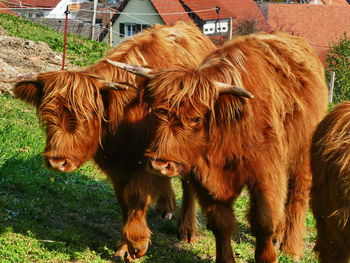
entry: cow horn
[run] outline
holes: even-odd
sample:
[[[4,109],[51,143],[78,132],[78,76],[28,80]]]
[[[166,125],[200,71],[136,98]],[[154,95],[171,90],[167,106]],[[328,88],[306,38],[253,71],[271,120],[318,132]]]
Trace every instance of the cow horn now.
[[[125,70],[131,73],[147,78],[151,79],[153,78],[153,74],[151,73],[155,73],[155,70],[143,67],[132,65],[127,64],[107,59],[106,61],[111,64],[117,67]]]
[[[0,79],[1,82],[8,83],[14,83],[22,81],[36,81],[37,77],[37,74],[33,73],[28,73],[30,74],[21,75],[14,78],[6,79]]]
[[[99,90],[105,91],[110,90],[125,91],[129,89],[131,86],[131,88],[135,88],[134,86],[128,83],[124,82],[111,82],[105,81],[105,86]]]
[[[232,95],[240,97],[244,97],[252,99],[254,98],[254,95],[252,94],[247,90],[243,88],[232,85],[227,84],[220,82],[215,82],[216,85],[220,88],[219,93],[219,95]]]

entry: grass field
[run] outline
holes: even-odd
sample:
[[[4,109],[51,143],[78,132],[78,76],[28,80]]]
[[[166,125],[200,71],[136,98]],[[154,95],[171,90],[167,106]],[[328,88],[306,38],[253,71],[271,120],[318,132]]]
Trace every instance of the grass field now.
[[[121,227],[121,215],[113,193],[111,185],[93,164],[89,163],[76,172],[66,174],[52,172],[44,167],[41,156],[41,152],[44,147],[44,135],[39,125],[34,109],[8,95],[0,95],[0,257],[0,262],[110,262],[118,241]],[[137,262],[175,262],[215,262],[215,242],[211,233],[205,229],[205,220],[199,210],[200,235],[196,243],[192,245],[181,242],[176,239],[176,223],[174,219],[170,221],[161,221],[155,211],[151,209],[149,214],[148,223],[153,232],[152,243],[146,256]],[[253,262],[254,248],[254,239],[251,235],[245,216],[248,202],[248,197],[245,191],[235,205],[235,209],[238,220],[238,230],[232,241],[238,262]],[[312,251],[313,243],[315,238],[314,221],[309,213],[306,223],[308,231],[305,241],[305,258],[300,262],[317,262]],[[174,180],[174,187],[177,193],[177,204],[181,202],[181,188],[178,180]],[[278,262],[294,262],[282,254]]]
[[[17,262],[21,263],[32,262],[44,263],[49,262],[110,262],[119,240],[121,225],[121,216],[119,208],[115,200],[111,185],[92,163],[87,164],[76,172],[65,174],[52,172],[44,167],[41,154],[44,148],[44,135],[39,125],[34,109],[8,95],[0,95],[0,263]],[[181,242],[176,239],[176,220],[161,221],[155,211],[151,208],[148,218],[149,226],[153,232],[152,243],[146,256],[136,262],[149,263],[207,263],[215,261],[215,241],[212,234],[205,229],[205,220],[198,210],[200,234],[196,243],[192,245]],[[0,24],[13,35],[30,39],[44,41],[59,52],[63,36],[44,27],[17,18],[0,15]],[[248,195],[244,192],[235,205],[235,210],[238,220],[238,232],[231,238],[238,263],[253,262],[254,252],[254,239],[251,235],[245,216],[248,204]],[[107,46],[73,38],[70,42],[75,44],[68,45],[71,62],[80,65],[92,63],[106,50]],[[306,223],[308,232],[305,238],[305,257],[300,263],[318,262],[312,252],[315,238],[314,220],[309,212]],[[177,204],[181,204],[181,190],[179,181],[175,179],[173,183],[177,194]],[[294,262],[282,254],[278,262]],[[78,59],[83,57],[84,61]]]

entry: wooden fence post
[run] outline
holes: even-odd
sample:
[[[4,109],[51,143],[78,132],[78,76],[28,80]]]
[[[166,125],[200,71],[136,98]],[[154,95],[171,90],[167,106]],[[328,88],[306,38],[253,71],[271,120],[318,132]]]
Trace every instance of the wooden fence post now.
[[[334,86],[335,76],[335,72],[333,71],[332,70],[331,75],[329,86],[329,89],[328,100],[330,103],[333,102],[333,94]]]
[[[108,34],[109,32],[109,45],[112,46],[113,44],[113,36],[112,32],[113,34],[112,28],[113,30],[112,21],[110,20],[108,28],[109,29]]]

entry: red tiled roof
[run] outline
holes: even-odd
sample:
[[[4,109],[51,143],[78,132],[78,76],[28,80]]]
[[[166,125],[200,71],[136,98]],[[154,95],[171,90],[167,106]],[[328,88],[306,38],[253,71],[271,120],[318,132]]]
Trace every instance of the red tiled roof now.
[[[218,18],[218,15],[215,10],[216,6],[220,6],[220,15],[219,13],[220,18],[228,18],[233,17],[233,14],[225,7],[229,4],[233,4],[231,3],[235,1],[223,0],[222,1],[216,0],[183,0],[183,3],[187,6],[198,16],[203,20],[214,20]],[[203,11],[201,10],[206,10],[208,9],[212,9],[207,11]]]
[[[314,47],[322,59],[326,56],[330,44],[336,41],[339,36],[342,36],[344,32],[350,33],[350,6],[315,5],[270,4],[268,11],[268,22],[274,30],[279,30],[303,37]]]
[[[236,19],[238,22],[241,20],[245,19],[254,20],[257,22],[257,26],[259,30],[269,31],[270,29],[269,25],[268,25],[267,21],[259,7],[257,5],[255,1],[251,0],[219,0],[229,11]]]
[[[13,15],[18,16],[17,14],[10,9],[6,9],[9,8],[6,4],[0,1],[0,13],[6,14],[10,14]]]
[[[168,1],[160,0],[151,0],[152,3],[155,8],[160,15],[163,20],[165,24],[170,24],[180,20],[185,21],[191,21],[190,17],[184,12],[186,12],[185,10],[179,1],[180,0],[166,0]],[[170,13],[175,13],[173,14],[168,14]]]
[[[61,3],[61,0],[3,0],[3,2],[4,2],[12,7],[20,8],[21,7],[34,7],[51,8],[55,8],[60,1]]]
[[[244,19],[255,19],[260,28],[258,29],[267,30],[269,29],[267,22],[261,11],[257,5],[253,0],[183,0],[184,4],[186,5],[193,11],[203,20],[214,20],[218,19],[218,15],[215,10],[216,6],[220,6],[220,13],[219,15],[220,19],[225,18],[234,18],[234,21],[238,21]],[[201,10],[205,10],[207,9],[213,9],[209,11],[201,12]]]
[[[324,3],[328,5],[339,6],[349,6],[349,3],[345,0],[323,0]]]

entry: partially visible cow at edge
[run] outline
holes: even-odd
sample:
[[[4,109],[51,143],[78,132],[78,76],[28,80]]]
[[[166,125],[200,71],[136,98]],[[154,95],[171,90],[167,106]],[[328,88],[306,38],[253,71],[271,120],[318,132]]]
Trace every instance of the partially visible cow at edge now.
[[[256,238],[255,261],[261,263],[277,262],[276,246],[281,243],[281,250],[297,259],[302,256],[303,248],[304,220],[306,212],[311,181],[308,153],[312,134],[316,126],[327,111],[327,91],[323,67],[312,48],[301,38],[277,32],[272,34],[261,33],[236,38],[210,54],[199,67],[183,66],[168,70],[141,68],[136,70],[128,65],[120,66],[130,71],[149,78],[146,95],[154,113],[161,120],[153,141],[147,152],[153,167],[168,176],[183,175],[196,190],[199,202],[207,218],[207,227],[214,232],[216,243],[216,262],[235,262],[230,242],[235,226],[232,203],[240,193],[243,187],[247,186],[251,196],[249,218],[252,232]]]
[[[146,212],[152,200],[157,200],[157,207],[166,216],[171,215],[175,207],[175,198],[169,178],[151,175],[146,169],[144,153],[154,132],[155,122],[149,117],[150,107],[138,98],[143,91],[141,86],[135,89],[142,80],[129,73],[112,66],[106,59],[121,61],[138,65],[151,65],[156,68],[167,68],[177,64],[188,64],[198,65],[206,54],[216,48],[193,24],[179,22],[171,26],[155,26],[125,41],[112,51],[101,61],[80,71],[58,71],[42,73],[23,80],[16,85],[14,90],[15,96],[30,104],[36,106],[40,120],[45,129],[46,135],[45,161],[48,167],[63,172],[73,171],[92,158],[109,177],[113,184],[116,196],[122,211],[123,225],[121,242],[115,255],[116,258],[131,260],[144,255],[147,250],[151,233],[146,222]],[[187,184],[184,184],[184,201],[179,220],[179,235],[184,238],[193,235],[196,230],[196,220],[193,195],[186,190]],[[116,81],[124,83],[116,85]]]
[[[350,262],[350,224],[349,220],[350,216],[350,102],[344,102],[339,105],[321,121],[313,137],[311,148],[311,165],[313,176],[311,192],[311,207],[316,220],[317,236],[315,250],[318,254],[321,263],[346,263]]]

